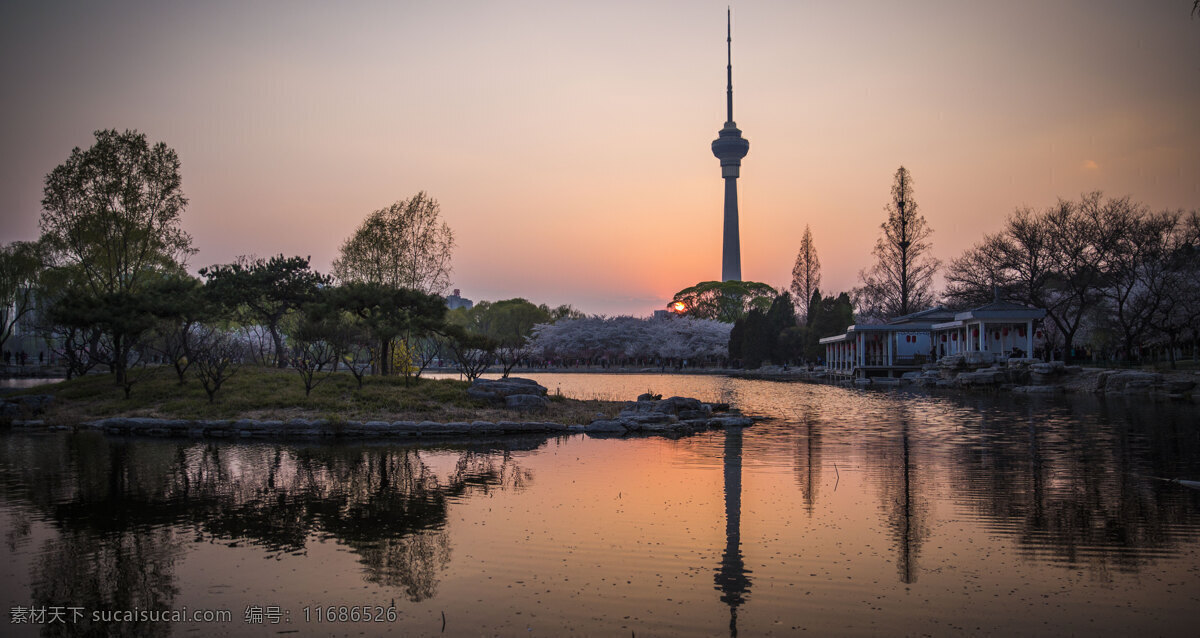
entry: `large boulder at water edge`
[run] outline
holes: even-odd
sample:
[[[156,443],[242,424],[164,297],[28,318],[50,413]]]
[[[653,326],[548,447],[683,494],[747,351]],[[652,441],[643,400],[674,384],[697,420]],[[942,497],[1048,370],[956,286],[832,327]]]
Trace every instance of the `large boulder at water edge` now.
[[[471,398],[491,400],[498,403],[505,402],[507,397],[514,395],[531,395],[543,398],[547,393],[547,388],[530,379],[511,377],[499,379],[476,379],[468,389],[467,393]]]
[[[708,404],[693,398],[677,396],[659,400],[648,394],[639,397],[639,401],[626,403],[615,420],[599,420],[593,423],[599,430],[592,428],[585,431],[615,431],[613,424],[618,424],[625,430],[631,432],[692,432],[715,427],[743,427],[751,425],[754,421],[737,413],[732,413],[726,417],[712,417],[714,412],[731,410],[727,404]]]
[[[1104,392],[1109,393],[1131,393],[1129,394],[1148,392],[1162,381],[1162,375],[1157,373],[1132,370],[1127,370],[1105,375],[1104,382]]]

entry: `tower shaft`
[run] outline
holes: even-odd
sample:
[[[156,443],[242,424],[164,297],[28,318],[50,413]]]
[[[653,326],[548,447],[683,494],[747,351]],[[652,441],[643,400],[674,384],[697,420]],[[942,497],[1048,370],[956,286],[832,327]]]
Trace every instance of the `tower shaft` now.
[[[737,195],[737,176],[724,177],[724,217],[723,236],[722,281],[741,281],[740,252],[740,238]]]
[[[727,120],[718,134],[718,138],[712,142],[712,153],[719,159],[725,184],[722,268],[722,281],[741,280],[739,217],[736,180],[739,176],[741,159],[748,153],[749,141],[743,138],[733,118],[733,102],[731,48],[731,12],[727,12]]]

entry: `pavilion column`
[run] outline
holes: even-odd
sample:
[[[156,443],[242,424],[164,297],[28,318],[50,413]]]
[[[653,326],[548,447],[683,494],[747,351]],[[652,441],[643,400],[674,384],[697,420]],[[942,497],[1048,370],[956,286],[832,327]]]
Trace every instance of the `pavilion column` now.
[[[1027,328],[1026,332],[1027,336],[1027,346],[1026,357],[1032,357],[1033,349],[1033,331],[1032,329],[1033,323],[1032,319],[1027,322]]]
[[[885,336],[886,342],[886,365],[890,368],[893,364],[893,341],[895,337],[894,333],[889,333]],[[889,369],[889,377],[891,373]]]
[[[978,330],[979,332],[979,338],[978,345],[979,351],[983,352],[985,348],[986,330],[986,323],[980,322]]]

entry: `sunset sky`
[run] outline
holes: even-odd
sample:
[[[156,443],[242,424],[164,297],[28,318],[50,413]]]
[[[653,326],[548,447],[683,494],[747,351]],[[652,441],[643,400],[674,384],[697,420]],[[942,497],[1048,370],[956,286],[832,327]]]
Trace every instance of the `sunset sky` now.
[[[720,277],[722,181],[709,145],[724,121],[725,2],[40,2],[7,1],[0,5],[0,242],[36,239],[44,176],[100,128],[136,129],[178,151],[189,205],[182,220],[197,249],[191,270],[246,254],[311,254],[316,269],[327,271],[341,243],[368,213],[424,189],[437,199],[457,238],[452,285],[477,302],[519,296],[553,305],[568,303],[593,314],[649,313],[682,287]],[[1155,209],[1200,209],[1200,19],[1191,18],[1192,0],[918,1],[908,2],[735,2],[733,9],[735,118],[751,145],[739,181],[744,278],[786,286],[805,224],[811,225],[823,269],[823,290],[848,290],[870,260],[894,171],[903,163],[913,174],[916,200],[933,230],[934,253],[947,261],[993,230],[1018,206],[1040,207],[1093,190],[1131,196]]]

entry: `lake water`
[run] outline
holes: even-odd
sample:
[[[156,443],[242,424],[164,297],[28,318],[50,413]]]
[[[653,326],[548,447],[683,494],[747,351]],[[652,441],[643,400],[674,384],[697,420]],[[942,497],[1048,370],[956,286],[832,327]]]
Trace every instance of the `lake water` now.
[[[92,433],[0,434],[0,585],[6,610],[0,635],[263,635],[287,632],[316,635],[800,635],[1194,635],[1200,618],[1200,492],[1151,477],[1200,479],[1200,426],[1196,407],[1118,400],[907,394],[701,376],[529,374],[552,390],[580,398],[631,398],[645,391],[727,402],[770,419],[741,431],[718,431],[680,438],[511,438],[422,445],[411,441],[362,443],[240,442],[117,438]],[[113,611],[202,613],[190,622],[155,622],[147,613],[108,623]],[[12,624],[30,607],[64,614],[62,624]],[[203,622],[208,612],[228,612],[229,621]]]
[[[15,378],[0,378],[0,389],[26,389],[57,382],[63,381],[63,378],[43,377],[19,377]]]

